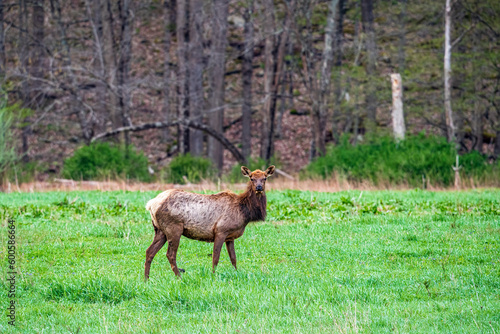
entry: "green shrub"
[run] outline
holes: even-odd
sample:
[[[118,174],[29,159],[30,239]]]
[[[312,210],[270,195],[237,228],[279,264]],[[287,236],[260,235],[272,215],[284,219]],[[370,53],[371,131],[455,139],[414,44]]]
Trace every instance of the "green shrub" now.
[[[352,181],[360,181],[367,180],[377,184],[388,182],[392,184],[408,184],[414,186],[422,185],[422,176],[433,184],[437,184],[447,186],[453,183],[454,175],[451,166],[455,164],[456,149],[442,137],[420,135],[410,136],[398,143],[391,137],[384,137],[374,138],[367,142],[354,146],[349,143],[347,137],[344,137],[338,146],[330,147],[326,155],[317,159],[306,167],[304,176],[329,178],[335,173]],[[491,174],[494,166],[488,164],[485,157],[476,152],[472,152],[462,156],[460,163],[463,167],[462,171],[466,176],[483,177]]]
[[[185,184],[184,175],[189,182],[195,183],[199,182],[203,179],[210,179],[215,173],[210,160],[200,157],[195,157],[188,153],[184,155],[180,155],[172,159],[172,160],[167,168],[167,181],[172,183]]]
[[[77,180],[110,179],[123,178],[144,181],[150,181],[151,177],[148,171],[148,161],[145,155],[141,152],[136,151],[133,147],[124,147],[107,143],[95,143],[88,146],[84,146],[75,151],[72,157],[65,160],[63,170],[63,176],[69,178]]]

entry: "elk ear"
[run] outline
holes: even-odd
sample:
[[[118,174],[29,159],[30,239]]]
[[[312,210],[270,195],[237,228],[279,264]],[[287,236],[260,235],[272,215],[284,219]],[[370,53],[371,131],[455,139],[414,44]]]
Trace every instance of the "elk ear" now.
[[[273,165],[269,167],[268,167],[265,172],[266,176],[270,176],[274,173],[275,169],[275,166]]]
[[[241,170],[243,175],[247,177],[250,177],[251,172],[247,167],[243,166],[242,165]]]

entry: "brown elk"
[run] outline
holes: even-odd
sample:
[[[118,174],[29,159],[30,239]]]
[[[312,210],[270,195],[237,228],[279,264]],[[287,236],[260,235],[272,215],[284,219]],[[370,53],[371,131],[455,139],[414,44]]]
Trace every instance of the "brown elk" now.
[[[242,236],[246,227],[249,222],[266,220],[266,205],[265,184],[267,177],[274,173],[275,167],[270,165],[265,171],[257,170],[252,172],[246,167],[242,165],[241,170],[243,175],[250,178],[246,191],[240,195],[227,191],[211,195],[196,194],[174,189],[163,192],[147,203],[146,208],[150,212],[155,233],[154,240],[146,252],[145,273],[145,279],[149,279],[150,266],[156,254],[168,240],[167,258],[176,276],[181,277],[176,261],[176,256],[181,236],[196,240],[214,243],[212,258],[212,269],[214,273],[218,263],[222,246],[225,241],[232,265],[236,268],[236,256],[234,246],[234,240]]]

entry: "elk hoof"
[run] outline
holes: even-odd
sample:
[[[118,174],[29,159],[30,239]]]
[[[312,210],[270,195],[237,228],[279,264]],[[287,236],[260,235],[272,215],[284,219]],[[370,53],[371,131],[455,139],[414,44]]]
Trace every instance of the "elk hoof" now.
[[[185,273],[185,270],[181,268],[179,268],[179,272],[184,273]]]

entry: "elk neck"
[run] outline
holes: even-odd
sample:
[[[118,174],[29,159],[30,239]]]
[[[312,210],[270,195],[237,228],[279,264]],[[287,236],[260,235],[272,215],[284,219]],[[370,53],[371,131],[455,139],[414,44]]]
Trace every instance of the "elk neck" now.
[[[245,218],[245,223],[257,221],[264,221],[266,217],[266,210],[267,202],[265,192],[262,192],[262,194],[258,195],[253,191],[251,183],[249,183],[246,191],[238,196],[239,207]]]

